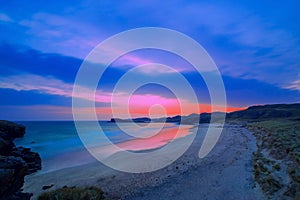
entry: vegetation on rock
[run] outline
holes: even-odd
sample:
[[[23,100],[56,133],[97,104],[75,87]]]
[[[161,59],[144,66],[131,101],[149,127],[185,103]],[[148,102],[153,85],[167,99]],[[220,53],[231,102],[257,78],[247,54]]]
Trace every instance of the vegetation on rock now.
[[[59,199],[68,200],[103,200],[105,199],[103,193],[103,192],[101,189],[94,187],[81,188],[73,187],[62,187],[64,188],[59,188],[59,189],[44,193],[38,197],[38,200],[61,200]]]

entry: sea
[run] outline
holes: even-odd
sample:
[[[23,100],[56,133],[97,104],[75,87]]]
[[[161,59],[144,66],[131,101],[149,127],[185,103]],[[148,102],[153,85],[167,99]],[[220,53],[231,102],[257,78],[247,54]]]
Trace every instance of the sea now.
[[[26,133],[24,137],[15,139],[16,146],[22,146],[27,147],[40,154],[42,161],[42,170],[37,173],[46,173],[62,169],[91,163],[97,161],[89,152],[87,149],[87,142],[89,147],[97,148],[107,157],[117,152],[110,152],[109,150],[111,145],[116,145],[125,151],[138,151],[151,150],[162,147],[172,140],[192,134],[193,125],[179,125],[175,123],[146,123],[137,123],[134,125],[131,123],[122,123],[122,129],[115,123],[102,121],[97,123],[91,122],[81,122],[80,136],[73,121],[23,121],[18,123],[26,126]],[[102,134],[100,134],[99,125],[102,129]],[[84,143],[82,140],[84,137]]]

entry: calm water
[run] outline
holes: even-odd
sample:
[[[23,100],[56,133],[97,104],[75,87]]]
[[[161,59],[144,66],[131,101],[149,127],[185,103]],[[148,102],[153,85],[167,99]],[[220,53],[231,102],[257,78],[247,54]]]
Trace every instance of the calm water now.
[[[26,126],[26,133],[24,137],[15,140],[15,145],[29,147],[34,151],[40,153],[42,160],[42,170],[38,173],[43,173],[60,169],[94,162],[95,160],[88,152],[79,137],[73,121],[60,121],[58,122],[17,122]],[[156,129],[156,128],[162,124],[150,124],[145,128],[143,128],[143,124],[138,128],[126,123],[123,124],[127,131],[138,137],[149,137],[148,139],[137,139],[132,136],[128,135],[121,131],[115,123],[103,122],[99,122],[106,136],[113,143],[126,150],[144,150],[156,148],[165,145],[169,140],[173,139],[179,130],[177,137],[182,137],[191,133],[189,130],[192,126],[185,126],[185,128],[178,130],[179,126],[175,124],[165,124],[162,129],[157,135],[150,137]],[[103,150],[102,152],[108,156],[114,152],[108,152],[104,150],[112,144],[100,137],[98,127],[90,122],[84,122],[83,135],[89,145]]]

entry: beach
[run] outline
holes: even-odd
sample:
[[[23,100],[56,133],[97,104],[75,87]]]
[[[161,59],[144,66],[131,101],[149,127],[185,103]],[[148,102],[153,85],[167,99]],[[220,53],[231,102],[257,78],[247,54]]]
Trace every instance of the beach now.
[[[199,151],[204,134],[197,134],[193,143],[187,151],[177,160],[170,165],[166,167],[153,172],[137,174],[121,172],[111,169],[96,161],[86,164],[74,167],[66,168],[47,173],[36,173],[25,177],[24,192],[30,192],[34,194],[33,199],[35,199],[43,192],[66,186],[96,186],[102,189],[109,199],[213,199],[264,199],[261,191],[258,185],[256,185],[253,177],[252,160],[252,153],[256,151],[256,141],[254,136],[246,129],[238,125],[230,125],[226,124],[220,138],[213,150],[203,159],[198,158]],[[184,145],[184,138],[178,138],[175,145]],[[117,160],[123,156],[121,151],[113,155]],[[43,190],[42,186],[54,186],[47,190]],[[164,155],[167,159],[169,155]]]

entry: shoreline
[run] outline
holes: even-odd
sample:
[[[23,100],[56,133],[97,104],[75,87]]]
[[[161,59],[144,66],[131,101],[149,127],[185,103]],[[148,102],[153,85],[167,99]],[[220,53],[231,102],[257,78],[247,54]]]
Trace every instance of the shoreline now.
[[[23,188],[25,192],[34,192],[33,199],[36,199],[39,194],[45,191],[41,188],[46,185],[55,185],[47,191],[66,186],[94,186],[99,187],[105,192],[107,197],[111,199],[133,199],[174,198],[179,193],[181,198],[194,199],[200,196],[206,199],[221,197],[244,199],[260,199],[264,198],[258,186],[256,186],[253,176],[253,171],[251,162],[252,156],[252,152],[256,152],[256,142],[255,138],[250,131],[239,126],[226,124],[219,140],[217,144],[209,155],[202,159],[199,159],[198,154],[204,135],[198,134],[189,149],[177,160],[170,165],[162,169],[153,172],[140,174],[132,174],[116,171],[105,166],[97,162],[56,171],[44,174],[33,174],[26,177],[24,186]],[[177,144],[180,145],[180,137]],[[119,156],[123,156],[121,152]]]

